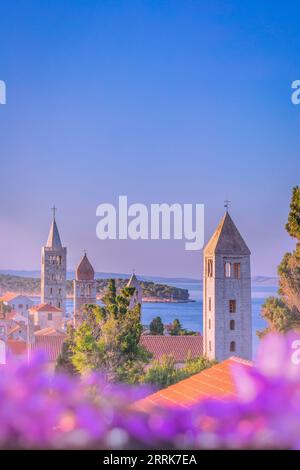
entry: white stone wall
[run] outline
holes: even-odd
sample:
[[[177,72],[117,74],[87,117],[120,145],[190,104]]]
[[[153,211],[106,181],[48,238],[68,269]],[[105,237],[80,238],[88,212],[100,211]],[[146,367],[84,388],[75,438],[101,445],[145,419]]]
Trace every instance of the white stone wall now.
[[[41,330],[42,329],[50,327],[53,328],[57,329],[61,329],[62,327],[62,312],[57,312],[37,311],[35,310],[33,316],[34,314],[34,325],[39,326]],[[49,317],[50,314],[50,319]]]
[[[65,315],[66,307],[66,258],[67,252],[66,248],[54,249],[47,247],[42,247],[42,259],[41,282],[41,303],[47,303],[61,309]]]

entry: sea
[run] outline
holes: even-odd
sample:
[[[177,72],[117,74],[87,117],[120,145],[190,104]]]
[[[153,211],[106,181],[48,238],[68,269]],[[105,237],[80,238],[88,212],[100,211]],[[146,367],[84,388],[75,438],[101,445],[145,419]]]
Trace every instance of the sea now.
[[[189,290],[190,298],[195,302],[181,303],[165,303],[161,302],[149,303],[143,303],[142,308],[142,321],[143,325],[148,326],[154,317],[160,316],[164,324],[172,322],[175,318],[179,319],[183,327],[187,329],[202,333],[203,329],[202,312],[203,303],[202,300],[202,287],[200,283],[196,282],[170,282],[169,280],[168,285]],[[252,300],[253,350],[253,355],[255,356],[259,342],[256,332],[266,327],[266,323],[261,316],[261,308],[267,297],[276,295],[277,291],[277,287],[265,286],[254,286],[252,288]],[[72,318],[73,312],[73,299],[67,299],[66,308],[68,318]],[[34,298],[35,302],[38,299]]]

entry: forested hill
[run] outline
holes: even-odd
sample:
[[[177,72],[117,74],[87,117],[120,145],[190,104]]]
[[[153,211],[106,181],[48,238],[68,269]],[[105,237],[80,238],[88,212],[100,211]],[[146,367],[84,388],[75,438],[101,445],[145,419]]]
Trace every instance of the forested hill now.
[[[167,301],[184,302],[189,301],[189,293],[187,289],[178,288],[164,284],[158,284],[153,282],[141,281],[140,283],[143,290],[143,297],[145,300],[160,301]],[[0,274],[0,291],[3,295],[7,291],[21,293],[33,296],[40,295],[40,279],[31,277],[24,277],[4,274]],[[97,279],[97,294],[100,298],[104,293],[108,283],[108,279]],[[117,290],[126,285],[129,279],[116,279]],[[67,296],[72,296],[73,292],[73,288],[72,281],[68,280],[67,283]]]

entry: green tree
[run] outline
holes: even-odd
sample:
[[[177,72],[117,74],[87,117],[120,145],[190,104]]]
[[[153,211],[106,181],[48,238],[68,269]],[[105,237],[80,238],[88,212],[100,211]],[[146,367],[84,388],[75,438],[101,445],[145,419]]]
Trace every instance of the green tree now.
[[[8,305],[6,305],[2,302],[4,301],[0,301],[0,316],[1,318],[5,318],[7,313],[11,312],[11,307]]]
[[[209,360],[208,358],[204,356],[199,356],[201,357],[193,358],[188,358],[186,362],[184,367],[181,369],[181,373],[185,376],[182,378],[186,378],[191,376],[202,371],[203,370],[211,367],[217,363],[217,362],[213,360]]]
[[[183,368],[176,368],[176,364],[173,355],[163,355],[159,360],[154,360],[146,372],[142,380],[146,384],[154,385],[159,388],[164,388],[169,386],[202,371],[207,368],[211,367],[217,362],[212,361],[205,357],[192,358],[188,358]]]
[[[290,235],[291,237],[296,238],[299,243],[300,239],[300,188],[297,186],[293,188],[292,197],[290,205],[290,210],[288,218],[288,221],[286,225],[286,229]]]
[[[72,363],[72,359],[74,344],[74,336],[75,330],[72,325],[68,325],[67,330],[67,336],[63,343],[61,352],[56,361],[56,365],[55,370],[58,372],[62,372],[74,375],[77,373],[76,369]]]
[[[72,349],[72,363],[78,372],[82,374],[88,371],[100,370],[106,373],[107,378],[111,381],[122,381],[133,383],[139,379],[144,366],[148,361],[151,355],[139,343],[142,331],[140,305],[129,310],[130,299],[135,289],[131,287],[124,287],[117,296],[114,280],[109,283],[107,294],[103,297],[104,307],[90,305],[85,307],[85,319],[75,332],[74,337],[74,345]]]
[[[156,385],[159,388],[164,388],[177,382],[181,380],[181,376],[180,371],[175,368],[175,361],[173,355],[163,355],[160,360],[154,360],[144,376],[142,381],[146,384]]]
[[[153,335],[163,335],[164,333],[164,327],[161,317],[157,316],[151,321],[150,326],[150,334]]]
[[[278,268],[279,284],[278,297],[269,297],[264,304],[262,308],[262,317],[266,320],[268,325],[266,329],[257,332],[258,336],[263,337],[267,332],[274,331],[284,333],[295,328],[300,328],[300,189],[297,185],[293,190],[288,221],[286,225],[286,229],[291,236],[297,240],[296,247],[292,253],[286,253],[283,258]]]
[[[179,320],[178,319],[174,319],[172,326],[170,330],[170,335],[178,335],[182,334],[182,326]]]

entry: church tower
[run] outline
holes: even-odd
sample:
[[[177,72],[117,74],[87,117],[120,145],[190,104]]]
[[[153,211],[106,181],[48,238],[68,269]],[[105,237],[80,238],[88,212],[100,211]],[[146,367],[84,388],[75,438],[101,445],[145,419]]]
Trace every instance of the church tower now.
[[[62,310],[64,317],[66,310],[66,262],[67,250],[65,246],[63,248],[55,219],[55,208],[53,208],[53,219],[46,245],[42,249],[41,287],[41,303],[49,304]]]
[[[203,311],[204,353],[208,358],[220,361],[234,355],[246,359],[252,360],[252,333],[251,298],[250,251],[234,223],[227,210],[219,225],[204,250],[203,293]]]
[[[134,287],[135,289],[130,301],[129,308],[132,309],[138,304],[142,305],[142,288],[135,274],[136,273],[133,273],[128,282],[126,287]]]
[[[85,304],[96,304],[96,282],[94,278],[95,273],[93,268],[85,253],[80,262],[76,270],[76,278],[73,282],[74,290],[74,324],[75,328],[82,322],[82,318],[83,314],[82,309]]]

